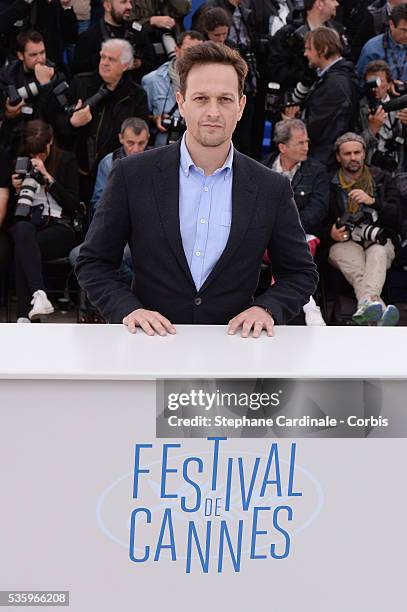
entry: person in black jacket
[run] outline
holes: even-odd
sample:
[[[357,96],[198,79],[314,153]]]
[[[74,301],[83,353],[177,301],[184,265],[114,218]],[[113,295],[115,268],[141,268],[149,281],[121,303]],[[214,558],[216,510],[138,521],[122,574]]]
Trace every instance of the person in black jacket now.
[[[138,80],[153,69],[155,60],[153,48],[147,33],[142,25],[137,22],[130,20],[132,5],[131,0],[127,0],[123,3],[116,0],[107,0],[103,3],[104,11],[104,16],[78,37],[72,69],[74,73],[78,73],[95,70],[99,62],[102,42],[112,38],[120,38],[128,40],[133,47],[135,56],[133,67]]]
[[[77,110],[70,116],[66,114],[59,114],[59,128],[64,139],[74,138],[73,147],[77,155],[82,177],[88,178],[83,186],[82,196],[87,201],[92,191],[92,180],[97,164],[104,156],[118,148],[120,144],[118,136],[122,122],[128,117],[133,116],[147,120],[148,112],[147,95],[143,88],[135,82],[129,69],[133,62],[133,50],[129,42],[122,39],[110,39],[103,43],[98,71],[76,75],[73,79],[68,94],[68,101],[77,106]],[[85,102],[98,92],[101,94],[97,101],[93,100],[91,106]]]
[[[301,222],[312,254],[314,255],[327,216],[329,196],[329,180],[326,170],[322,164],[308,156],[309,142],[305,124],[300,119],[287,119],[276,124],[274,132],[274,141],[278,149],[265,160],[264,164],[276,172],[287,177],[290,181]],[[306,325],[325,325],[320,310],[312,296],[309,301],[303,308]]]
[[[46,294],[42,272],[42,261],[67,256],[75,244],[75,235],[72,225],[72,218],[79,205],[79,183],[77,162],[73,153],[62,151],[55,145],[51,126],[38,119],[24,125],[22,147],[20,153],[29,161],[27,174],[12,174],[12,183],[16,193],[15,221],[10,230],[14,243],[16,271],[16,286],[18,306],[18,322],[28,322],[53,312],[53,307]]]
[[[283,92],[294,91],[297,101],[301,102],[309,88],[315,80],[316,76],[315,70],[308,65],[304,55],[304,43],[306,34],[310,31],[322,26],[335,29],[341,37],[342,46],[346,48],[347,44],[343,26],[334,20],[338,4],[337,0],[304,0],[304,11],[295,7],[287,19],[287,25],[280,29],[273,37],[271,41],[270,50],[268,61],[269,69],[268,76],[270,81],[279,83]]]
[[[376,322],[380,325],[397,325],[399,315],[396,307],[392,305],[386,306],[380,296],[386,279],[386,272],[390,267],[395,255],[394,245],[390,236],[396,236],[400,229],[400,208],[399,195],[390,175],[382,170],[365,164],[366,146],[362,136],[349,132],[339,137],[335,144],[336,156],[340,166],[331,183],[330,207],[328,217],[328,224],[324,233],[324,240],[329,247],[329,262],[341,272],[354,289],[358,304],[358,307],[352,318],[357,324],[362,325]]]
[[[41,119],[53,124],[59,110],[59,105],[54,90],[64,79],[64,75],[56,70],[53,64],[47,60],[45,44],[41,34],[34,31],[28,31],[19,33],[16,42],[18,59],[13,61],[0,71],[0,89],[1,99],[0,114],[4,120],[1,129],[1,141],[14,155],[18,147],[23,126],[26,121],[36,119]],[[24,88],[24,92],[10,92],[13,87],[17,89]]]
[[[335,159],[333,145],[337,138],[345,132],[353,129],[357,123],[359,110],[359,100],[356,75],[353,64],[342,57],[342,48],[339,36],[335,30],[324,27],[320,27],[306,34],[305,45],[305,54],[311,68],[317,69],[318,77],[307,96],[305,102],[304,117],[310,139],[310,155],[324,164],[330,170],[335,169]]]

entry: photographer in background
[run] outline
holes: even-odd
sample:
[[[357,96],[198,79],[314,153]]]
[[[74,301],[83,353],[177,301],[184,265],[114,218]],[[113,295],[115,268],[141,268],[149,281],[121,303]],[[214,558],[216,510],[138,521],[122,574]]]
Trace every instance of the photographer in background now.
[[[392,80],[406,82],[407,80],[407,3],[403,3],[393,8],[390,15],[389,28],[386,32],[368,40],[362,50],[357,65],[357,69],[361,85],[363,86],[363,80],[366,66],[371,61],[380,59],[386,61],[390,69]]]
[[[329,180],[326,170],[322,164],[308,156],[309,140],[305,124],[300,119],[287,119],[276,124],[274,132],[274,142],[277,147],[277,151],[273,153],[264,161],[265,165],[274,171],[287,177],[290,181],[302,226],[306,234],[307,241],[314,256],[328,211],[329,191]],[[325,322],[313,297],[303,307],[306,325],[324,326]]]
[[[60,108],[53,90],[64,80],[64,75],[56,71],[53,65],[46,59],[46,51],[42,35],[36,31],[20,32],[17,38],[16,43],[18,59],[12,62],[0,71],[0,85],[3,121],[0,134],[3,144],[15,153],[19,142],[23,125],[27,120],[42,119],[52,124]]]
[[[307,33],[305,39],[305,50],[304,54],[308,61],[310,67],[317,70],[317,79],[306,97],[303,118],[306,124],[310,140],[310,155],[318,160],[326,166],[328,170],[333,170],[336,165],[333,150],[333,146],[336,139],[345,132],[354,129],[359,115],[359,97],[356,77],[353,64],[342,57],[342,48],[339,36],[335,30],[323,26]]]
[[[73,147],[77,156],[83,182],[81,186],[81,199],[89,201],[93,188],[93,182],[97,164],[104,156],[118,148],[120,144],[118,136],[122,122],[128,117],[135,116],[146,119],[148,115],[147,95],[141,86],[135,82],[130,71],[133,61],[133,48],[127,40],[112,38],[102,44],[98,71],[76,75],[73,79],[67,95],[68,103],[66,112],[59,115],[59,127],[65,138],[74,138]]]
[[[78,73],[95,70],[99,62],[102,43],[112,38],[118,38],[125,39],[132,45],[135,57],[132,68],[137,75],[138,80],[153,68],[155,59],[152,45],[144,28],[137,22],[132,21],[130,17],[132,8],[131,0],[105,0],[103,4],[104,16],[78,37],[72,69],[74,73]]]
[[[54,309],[46,294],[42,272],[42,261],[67,256],[75,244],[75,235],[72,224],[72,217],[79,206],[78,166],[74,154],[61,150],[55,145],[52,127],[38,119],[27,123],[24,127],[21,154],[16,163],[16,171],[12,177],[12,183],[16,194],[15,221],[10,230],[14,244],[16,272],[16,287],[18,307],[18,322],[27,322],[52,313]]]
[[[392,83],[390,69],[387,63],[382,60],[371,61],[366,67],[364,76],[365,86],[365,94],[360,103],[360,130],[366,145],[366,157],[367,163],[381,168],[394,174],[405,170],[404,164],[405,160],[407,128],[407,108],[403,108],[397,111],[386,112],[383,107],[391,100],[403,103],[399,96],[391,99],[389,94]],[[404,106],[407,107],[407,96]]]
[[[246,8],[240,7],[240,0],[233,5],[227,2],[231,8],[236,7],[232,15],[229,10],[208,4],[206,9],[202,11],[198,21],[199,28],[208,40],[222,44],[237,50],[248,66],[248,73],[245,83],[244,93],[246,97],[246,103],[242,117],[235,130],[233,138],[234,144],[239,151],[250,156],[255,152],[256,146],[253,138],[255,125],[254,116],[255,103],[259,82],[256,57],[253,51],[251,35],[247,19],[248,14]],[[260,115],[257,120],[261,122]]]
[[[337,31],[340,37],[342,47],[347,48],[347,43],[343,26],[339,23],[333,20],[339,3],[335,0],[304,0],[304,10],[295,8],[287,19],[287,25],[282,28],[273,36],[268,61],[269,70],[268,75],[270,81],[279,83],[283,93],[295,90],[297,102],[302,102],[307,92],[315,80],[316,76],[315,69],[309,66],[304,56],[305,38],[307,33],[324,25]]]
[[[204,39],[203,35],[198,32],[192,30],[181,33],[177,41],[177,45],[175,49],[175,57],[171,60],[164,63],[157,69],[142,78],[142,86],[147,94],[149,110],[153,117],[157,130],[157,134],[154,142],[154,146],[162,146],[167,144],[173,130],[175,120],[179,126],[179,138],[183,131],[182,126],[179,122],[180,117],[175,97],[176,93],[179,89],[179,76],[176,67],[176,60],[182,57],[186,49],[197,44],[201,43]],[[163,121],[171,124],[167,127],[163,126]]]
[[[390,267],[395,256],[395,251],[392,236],[398,235],[400,223],[400,209],[398,193],[389,174],[378,168],[370,167],[365,164],[366,146],[362,137],[349,131],[335,141],[336,158],[340,166],[331,183],[329,222],[325,236],[329,249],[329,263],[339,270],[354,289],[358,307],[352,318],[359,326],[376,322],[380,326],[396,325],[399,319],[398,309],[392,305],[386,306],[380,296],[386,279],[386,272]]]

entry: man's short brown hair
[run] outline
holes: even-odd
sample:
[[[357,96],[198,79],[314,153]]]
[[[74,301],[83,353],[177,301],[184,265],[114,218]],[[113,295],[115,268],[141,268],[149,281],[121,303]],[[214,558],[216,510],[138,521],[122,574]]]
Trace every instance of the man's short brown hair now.
[[[391,84],[392,78],[391,71],[388,63],[382,60],[374,60],[369,62],[366,67],[364,73],[364,77],[366,80],[366,77],[373,74],[377,74],[379,72],[383,72],[386,76],[387,81]]]
[[[334,29],[322,26],[306,33],[305,42],[313,41],[313,46],[319,55],[323,55],[327,59],[336,56],[341,55],[342,51],[342,46],[339,35]]]
[[[230,65],[235,69],[238,79],[238,83],[239,97],[243,96],[244,84],[248,69],[247,64],[236,50],[230,48],[223,44],[216,43],[211,41],[207,41],[187,49],[182,58],[177,60],[177,68],[180,79],[180,88],[181,94],[185,97],[187,77],[190,71],[195,65],[216,64]]]

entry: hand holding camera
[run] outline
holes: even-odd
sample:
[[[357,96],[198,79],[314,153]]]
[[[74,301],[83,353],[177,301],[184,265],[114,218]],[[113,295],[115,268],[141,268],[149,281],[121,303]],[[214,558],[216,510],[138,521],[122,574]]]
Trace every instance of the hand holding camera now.
[[[15,191],[17,195],[19,194],[22,186],[23,180],[23,178],[18,174],[13,174],[12,177],[12,184]]]
[[[10,104],[10,100],[11,99],[7,98],[5,104],[5,118],[8,119],[14,119],[20,116],[22,112],[22,109],[24,105],[24,101],[22,100],[16,105],[14,105]]]
[[[73,127],[78,128],[86,125],[92,121],[92,116],[89,104],[82,108],[82,101],[80,98],[75,106],[75,110],[70,119],[70,122]]]
[[[384,110],[381,104],[373,113],[369,114],[368,118],[369,128],[373,135],[376,135],[380,130],[386,120],[387,114]]]
[[[349,238],[349,233],[347,227],[345,226],[344,225],[338,228],[337,224],[333,224],[330,234],[331,238],[336,242],[343,242],[348,240]]]
[[[34,157],[31,158],[31,164],[34,170],[38,171],[43,177],[44,177],[45,181],[49,183],[53,181],[53,177],[49,174],[45,167],[44,163],[42,159]]]

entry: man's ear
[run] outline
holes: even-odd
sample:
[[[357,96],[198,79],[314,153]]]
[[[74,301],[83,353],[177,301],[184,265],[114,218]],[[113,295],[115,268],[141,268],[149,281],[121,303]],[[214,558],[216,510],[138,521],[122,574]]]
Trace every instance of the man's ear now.
[[[22,52],[18,51],[17,52],[17,57],[22,63],[24,59],[24,54]]]
[[[184,118],[184,115],[183,106],[185,102],[185,100],[181,92],[177,90],[176,95],[176,101],[178,105],[179,111],[181,116]]]
[[[239,101],[239,109],[238,122],[241,118],[246,104],[246,96],[244,95],[242,95]]]

